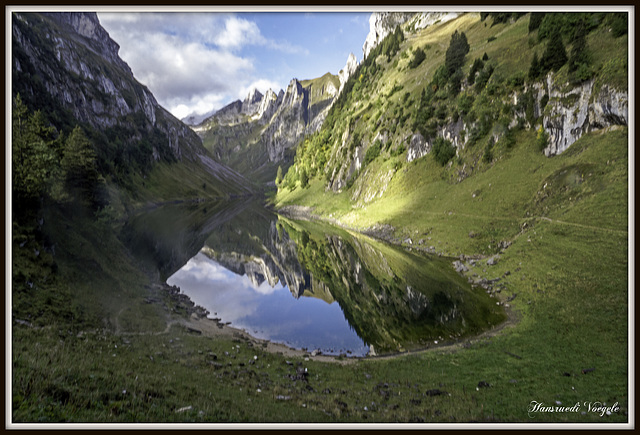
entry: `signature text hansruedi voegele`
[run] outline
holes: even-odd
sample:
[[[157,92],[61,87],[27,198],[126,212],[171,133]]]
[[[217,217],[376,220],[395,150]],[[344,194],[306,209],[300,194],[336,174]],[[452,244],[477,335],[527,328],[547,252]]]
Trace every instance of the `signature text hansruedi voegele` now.
[[[617,402],[610,406],[597,401],[593,402],[577,402],[572,406],[561,406],[560,402],[556,402],[558,405],[547,405],[543,402],[538,402],[534,400],[529,403],[528,412],[529,416],[533,419],[533,414],[538,413],[573,413],[583,411],[590,413],[595,413],[600,415],[600,417],[619,411],[620,409],[618,402]]]

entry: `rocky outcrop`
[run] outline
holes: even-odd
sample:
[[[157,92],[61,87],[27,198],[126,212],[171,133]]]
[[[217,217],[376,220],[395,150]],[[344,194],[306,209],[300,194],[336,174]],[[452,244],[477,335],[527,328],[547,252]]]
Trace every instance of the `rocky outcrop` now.
[[[567,90],[567,85],[562,85],[555,82],[552,72],[547,77],[545,90],[541,84],[536,85],[537,90],[538,102],[543,98],[543,94],[547,91],[548,101],[543,114],[543,126],[549,136],[548,145],[544,151],[547,156],[560,154],[587,132],[604,128],[613,125],[628,125],[628,91],[619,91],[608,85],[603,85],[596,91],[595,80],[591,80]]]
[[[422,29],[434,24],[447,22],[457,17],[459,14],[455,12],[423,12],[415,14],[412,21],[413,26],[412,27],[417,30]]]
[[[394,31],[397,26],[406,22],[414,16],[414,13],[385,12],[374,12],[369,19],[369,25],[370,29],[363,46],[364,57],[366,58],[374,47],[378,45],[387,35]]]
[[[302,82],[294,78],[285,89],[276,94],[271,88],[263,95],[254,89],[243,101],[238,100],[224,107],[197,126],[192,127],[200,136],[211,151],[226,164],[235,165],[246,174],[259,169],[269,163],[275,164],[284,160],[287,150],[295,147],[304,136],[319,130],[331,105],[338,93],[338,77],[328,74],[320,78]],[[247,165],[247,160],[239,157],[244,153],[249,154],[251,161]],[[274,169],[272,178],[276,178]]]
[[[628,92],[617,90],[605,83],[596,91],[596,83],[593,79],[572,87],[567,84],[560,85],[554,81],[554,77],[551,72],[543,83],[536,83],[531,86],[535,100],[535,116],[542,116],[544,129],[548,134],[548,145],[544,151],[547,156],[557,155],[565,151],[585,133],[616,125],[628,125]],[[469,128],[460,117],[457,122],[451,122],[438,129],[438,135],[450,140],[457,149],[463,148],[465,141],[461,133]],[[417,132],[411,136],[407,150],[407,161],[412,161],[429,153],[432,145]],[[517,102],[520,96],[514,93],[512,101]],[[518,122],[515,117],[509,127],[513,127]],[[542,100],[548,98],[546,106],[542,108]],[[524,113],[516,113],[515,116],[524,117]],[[500,140],[499,136],[493,140]]]
[[[449,21],[457,17],[460,14],[453,12],[423,12],[419,13],[407,12],[375,12],[369,18],[370,29],[364,44],[363,49],[365,59],[373,48],[379,44],[387,35],[394,31],[397,26],[405,23],[410,22],[409,27],[413,30],[422,29],[434,24]]]
[[[351,76],[355,71],[358,65],[356,56],[352,53],[350,53],[345,66],[339,73],[338,75],[340,83],[340,87],[338,91],[338,94],[342,92],[345,84]]]
[[[431,144],[428,143],[422,135],[419,132],[412,135],[409,144],[407,151],[407,161],[410,162],[421,157],[430,152],[431,148]]]
[[[269,89],[261,100],[256,112],[252,116],[252,120],[256,120],[261,121],[265,123],[271,119],[276,111],[284,95],[281,90],[277,96],[273,90]]]
[[[258,112],[259,107],[261,102],[263,98],[263,94],[258,91],[258,90],[254,88],[249,93],[245,99],[242,104],[242,113],[246,115],[251,114]]]
[[[152,157],[158,161],[165,153],[161,148],[168,144],[174,158],[195,160],[197,155],[206,153],[197,135],[158,104],[154,96],[147,88],[136,81],[129,67],[118,55],[119,47],[100,24],[96,13],[57,12],[53,13],[14,13],[12,19],[13,79],[13,95],[20,93],[23,100],[38,108],[43,107],[49,112],[65,113],[71,123],[82,122],[102,132],[108,129],[133,132],[122,139],[130,146],[137,146],[142,137],[149,134],[166,137],[164,144],[153,144]]]
[[[278,108],[273,118],[271,123],[267,126],[262,135],[262,141],[266,148],[269,160],[273,162],[279,161],[283,159],[285,150],[296,145],[306,132],[306,126],[309,125],[309,92],[308,94],[297,79],[293,79],[289,84],[283,98],[282,103]]]

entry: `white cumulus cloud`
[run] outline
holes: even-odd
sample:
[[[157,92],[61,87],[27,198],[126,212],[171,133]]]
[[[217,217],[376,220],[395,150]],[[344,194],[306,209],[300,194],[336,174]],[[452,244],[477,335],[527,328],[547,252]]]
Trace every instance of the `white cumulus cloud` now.
[[[277,92],[280,88],[278,84],[262,76],[255,66],[255,58],[239,53],[243,47],[256,46],[289,52],[305,51],[285,41],[273,41],[264,37],[256,23],[234,15],[217,13],[142,13],[99,13],[100,22],[120,46],[120,57],[129,64],[136,78],[150,89],[161,105],[177,117],[182,118],[192,113],[204,114],[220,108],[235,98],[244,98],[250,89],[257,88],[263,93],[271,86]]]
[[[247,45],[264,45],[267,41],[262,35],[257,25],[253,22],[232,16],[225,20],[225,25],[224,30],[217,35],[216,42],[219,46],[232,49]]]

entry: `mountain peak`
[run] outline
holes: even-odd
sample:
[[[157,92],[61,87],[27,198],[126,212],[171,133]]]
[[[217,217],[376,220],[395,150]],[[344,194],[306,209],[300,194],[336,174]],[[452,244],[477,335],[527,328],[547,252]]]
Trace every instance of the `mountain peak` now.
[[[244,104],[254,104],[258,102],[263,98],[263,94],[258,91],[257,88],[252,88],[249,92],[243,103]]]
[[[374,12],[370,17],[369,21],[370,29],[364,44],[363,49],[364,57],[366,58],[372,49],[376,46],[390,33],[394,31],[395,27],[407,21],[416,14],[412,13],[385,12]]]
[[[251,116],[255,114],[258,110],[260,106],[263,96],[256,88],[253,88],[248,94],[244,101],[243,100],[242,106],[241,113],[247,115]]]
[[[131,71],[128,65],[120,58],[118,54],[120,47],[110,36],[106,30],[101,26],[96,12],[53,12],[42,14],[68,29],[71,29],[84,39],[84,45],[96,53],[101,55],[125,70]]]
[[[354,72],[358,66],[358,62],[356,56],[352,53],[349,54],[345,67],[338,73],[340,84],[340,88],[338,92],[339,93],[341,92],[345,84],[349,78]]]

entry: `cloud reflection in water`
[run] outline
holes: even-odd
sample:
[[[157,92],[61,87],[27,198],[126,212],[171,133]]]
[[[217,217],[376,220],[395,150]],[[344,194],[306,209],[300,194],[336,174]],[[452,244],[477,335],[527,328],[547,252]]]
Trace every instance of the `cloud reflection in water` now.
[[[227,269],[200,252],[167,280],[168,284],[177,286],[197,304],[209,310],[212,316],[220,318],[222,322],[231,322],[234,327],[242,329],[257,337],[284,343],[296,348],[319,349],[324,353],[339,353],[349,351],[354,355],[363,355],[367,353],[368,347],[349,325],[337,303],[329,304],[322,300],[309,297],[294,298],[288,288],[279,283],[272,288],[266,280],[256,287],[246,275],[241,276]]]

